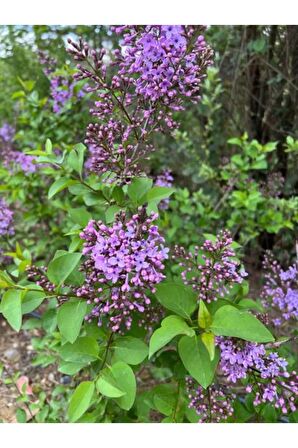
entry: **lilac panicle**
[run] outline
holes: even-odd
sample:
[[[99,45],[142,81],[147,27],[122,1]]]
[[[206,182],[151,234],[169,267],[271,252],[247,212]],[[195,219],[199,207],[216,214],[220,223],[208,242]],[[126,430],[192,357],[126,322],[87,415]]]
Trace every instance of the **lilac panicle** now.
[[[188,405],[190,409],[194,409],[199,417],[199,423],[211,423],[209,422],[217,423],[221,422],[232,416],[234,411],[233,406],[233,402],[236,397],[234,394],[229,393],[223,386],[212,384],[206,389],[205,389],[194,381],[191,377],[186,377],[186,386],[189,403]]]
[[[287,361],[279,356],[276,352],[271,352],[267,353],[264,345],[250,342],[243,341],[232,338],[217,337],[217,341],[220,351],[220,368],[229,382],[236,383],[239,379],[249,378],[249,383],[247,387],[247,392],[255,392],[254,405],[268,402],[273,404],[276,408],[280,408],[283,413],[296,410],[295,402],[295,398],[298,394],[298,378],[295,371],[289,373],[287,370]]]
[[[84,267],[86,274],[85,284],[77,292],[78,297],[88,297],[88,302],[94,307],[86,318],[89,321],[94,318],[98,320],[98,324],[102,325],[102,318],[107,315],[112,331],[117,332],[131,328],[134,311],[145,315],[150,309],[151,300],[147,291],[155,292],[155,285],[163,280],[164,261],[168,256],[168,249],[164,247],[164,240],[160,235],[157,226],[152,223],[157,217],[156,213],[148,217],[142,207],[132,218],[127,220],[125,212],[120,213],[113,224],[109,226],[93,220],[89,222],[87,226],[81,234],[81,238],[85,241],[83,252],[87,258]]]
[[[176,246],[174,258],[181,260],[179,265],[184,269],[181,274],[183,282],[187,285],[191,285],[194,290],[198,292],[198,300],[201,299],[209,303],[223,297],[235,283],[242,284],[243,278],[247,276],[246,272],[240,270],[240,263],[233,259],[235,253],[231,246],[233,241],[228,231],[222,231],[218,233],[215,242],[206,240],[201,248],[195,247],[194,253],[186,253],[185,249]],[[203,264],[197,261],[200,250],[202,254]]]
[[[264,267],[266,271],[265,276],[265,284],[262,291],[263,304],[269,311],[272,317],[272,323],[277,326],[279,326],[283,323],[290,320],[297,320],[298,316],[298,267],[295,263],[286,270],[283,270],[276,260],[273,260],[271,256],[267,255],[264,260]]]
[[[13,217],[13,212],[8,206],[6,202],[3,198],[0,198],[0,237],[3,236],[10,236],[14,234]]]
[[[106,58],[106,49],[96,51],[90,48],[88,44],[81,40],[77,43],[69,41],[70,46],[68,50],[78,62],[75,79],[88,79],[92,85],[88,90],[97,93],[98,98],[90,112],[100,122],[88,124],[85,143],[93,149],[89,163],[91,170],[100,175],[110,173],[123,183],[130,181],[131,177],[141,172],[140,162],[154,149],[150,142],[151,133],[175,129],[177,124],[173,117],[173,112],[183,110],[186,99],[195,102],[199,100],[200,83],[204,76],[207,66],[211,63],[212,53],[201,34],[202,27],[178,26],[125,26],[121,27],[113,27],[112,30],[123,35],[122,45]]]
[[[53,101],[53,113],[60,114],[63,110],[64,106],[66,105],[68,101],[72,99],[74,95],[74,91],[75,83],[70,81],[67,77],[55,74],[58,62],[57,60],[51,57],[44,51],[39,51],[38,53],[40,62],[43,66],[43,70],[45,75],[49,78],[50,82],[50,94]],[[80,89],[77,93],[77,98],[80,98],[85,95],[85,89]]]
[[[4,123],[0,129],[0,139],[7,143],[12,141],[15,134],[15,130],[13,126],[9,125],[8,123]]]
[[[30,173],[35,172],[36,166],[33,162],[35,158],[32,156],[24,154],[22,152],[15,150],[13,145],[13,141],[15,134],[15,129],[11,126],[5,123],[0,129],[0,156],[2,160],[3,166],[13,173],[15,171],[21,169],[25,173]],[[2,143],[1,141],[2,137]]]

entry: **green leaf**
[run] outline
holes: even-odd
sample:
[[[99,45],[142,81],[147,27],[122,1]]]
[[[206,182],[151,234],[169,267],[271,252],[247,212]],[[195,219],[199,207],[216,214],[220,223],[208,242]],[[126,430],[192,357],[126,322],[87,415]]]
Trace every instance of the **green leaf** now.
[[[189,318],[194,311],[197,305],[196,294],[189,288],[185,286],[180,283],[170,282],[164,282],[156,286],[156,292],[155,294],[158,300],[163,306],[179,315],[184,318]]]
[[[20,408],[18,408],[16,412],[16,416],[18,424],[19,423],[26,423],[27,419],[26,413],[24,409]]]
[[[195,335],[194,330],[190,328],[182,318],[178,316],[167,316],[162,322],[160,328],[155,331],[151,337],[150,341],[149,350],[149,358],[151,358],[159,349],[163,347],[169,342],[176,336],[180,334],[183,334],[191,337]]]
[[[79,174],[80,178],[82,175],[82,173],[84,161],[84,155],[86,148],[82,143],[80,143],[76,145],[75,146],[68,156],[67,162],[70,167]]]
[[[31,312],[40,306],[41,304],[44,300],[46,296],[47,295],[43,292],[45,291],[41,291],[35,290],[37,291],[27,291],[25,295],[22,300],[22,314],[26,314]]]
[[[249,341],[256,342],[270,342],[274,341],[274,338],[270,332],[257,318],[245,311],[242,311],[230,305],[226,305],[217,310],[214,315],[212,324],[210,328],[215,335],[235,337]]]
[[[215,337],[213,333],[205,332],[201,335],[201,337],[202,341],[209,353],[211,361],[214,359],[215,353]]]
[[[70,400],[68,411],[68,417],[71,422],[75,422],[86,412],[90,405],[94,391],[94,383],[90,381],[84,381],[76,388]]]
[[[6,271],[0,271],[0,288],[6,288],[10,286],[14,286],[14,283],[10,277],[7,273]]]
[[[87,302],[85,301],[74,300],[65,303],[59,307],[57,317],[58,327],[62,335],[68,342],[72,343],[76,340],[79,335],[83,320],[86,314],[87,306]]]
[[[176,389],[170,384],[164,384],[156,386],[153,390],[153,403],[156,409],[161,413],[165,415],[170,416],[174,409],[177,400],[177,396]]]
[[[200,337],[195,336],[193,337],[185,336],[180,339],[178,346],[178,351],[181,359],[186,369],[190,374],[202,387],[206,388],[212,383],[215,371],[218,363],[219,357],[218,349],[216,351],[215,356],[213,360],[211,361],[209,354]]]
[[[82,368],[86,366],[86,363],[78,363],[72,362],[62,361],[59,365],[58,371],[66,375],[73,375],[79,372]]]
[[[85,363],[92,362],[98,359],[99,349],[96,339],[89,337],[79,337],[73,344],[69,343],[64,344],[59,350],[59,354],[64,361],[70,362],[81,363]]]
[[[118,387],[115,379],[110,368],[107,368],[102,371],[98,380],[96,384],[97,389],[101,394],[110,398],[118,398],[124,396],[126,392],[125,392]]]
[[[46,139],[45,148],[47,154],[52,154],[52,143],[50,139]]]
[[[77,253],[73,252],[74,253],[65,253],[57,255],[54,258],[49,264],[47,272],[47,276],[50,281],[56,285],[60,286],[67,278],[76,267],[79,262],[82,255],[81,253]]]
[[[101,372],[99,380],[97,382],[97,388],[102,394],[111,398],[114,398],[117,403],[122,409],[129,410],[132,406],[134,402],[136,393],[136,382],[134,374],[131,368],[126,363],[119,361],[111,366],[106,368]]]
[[[123,361],[129,364],[133,365],[137,365],[141,363],[148,355],[148,348],[146,344],[141,340],[137,338],[129,336],[125,336],[127,337],[122,337],[115,340],[112,347],[114,349],[113,360],[114,362],[119,361]]]
[[[127,192],[129,197],[135,204],[140,205],[146,200],[146,194],[150,189],[152,186],[153,180],[145,177],[141,177],[139,178],[134,178],[132,182],[128,186]]]
[[[200,327],[204,329],[208,328],[211,324],[212,321],[212,317],[207,308],[203,300],[200,300],[198,316],[198,323]]]
[[[114,378],[118,387],[125,392],[124,396],[115,399],[115,400],[121,409],[128,410],[133,406],[136,394],[136,382],[134,373],[130,366],[125,363],[120,361],[114,364],[111,369]]]
[[[147,202],[153,201],[158,203],[159,202],[164,199],[168,198],[169,196],[175,192],[175,189],[166,187],[155,186],[147,192]]]
[[[1,305],[1,311],[3,315],[14,330],[18,332],[20,330],[22,323],[22,296],[24,292],[20,290],[9,290],[4,293],[2,298]]]
[[[75,184],[79,182],[78,181],[67,178],[61,177],[62,178],[57,179],[51,186],[48,192],[48,198],[50,199],[56,195],[59,192],[70,186]]]
[[[69,214],[73,222],[80,225],[81,227],[85,227],[92,218],[92,217],[91,213],[87,211],[85,207],[80,207],[78,208],[72,208],[69,210]]]
[[[262,313],[264,310],[263,306],[258,302],[252,299],[246,298],[241,300],[236,304],[242,308],[249,309],[254,309]]]
[[[108,208],[105,213],[105,217],[106,221],[107,224],[112,223],[115,219],[115,215],[122,209],[117,205],[113,205],[109,207]]]

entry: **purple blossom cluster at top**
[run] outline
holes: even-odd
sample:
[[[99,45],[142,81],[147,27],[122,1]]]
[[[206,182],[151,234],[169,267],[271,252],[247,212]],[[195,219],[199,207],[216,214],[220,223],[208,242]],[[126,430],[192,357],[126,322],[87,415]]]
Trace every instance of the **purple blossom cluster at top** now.
[[[165,169],[164,171],[159,174],[156,178],[155,182],[155,186],[166,187],[170,188],[172,187],[174,178],[173,177],[170,170]],[[166,198],[160,202],[159,207],[162,210],[167,210],[169,205],[169,198]]]
[[[198,33],[195,27],[178,25],[158,26],[149,26],[142,27],[135,26],[127,27],[115,27],[115,32],[124,34],[123,45],[123,51],[117,50],[116,55],[120,68],[119,75],[128,76],[135,76],[134,81],[136,93],[154,102],[160,98],[174,110],[179,110],[183,108],[180,96],[191,98],[194,102],[200,99],[199,93],[201,80],[204,75],[203,68],[212,61],[208,57],[205,61],[204,56],[208,49],[203,35]],[[187,50],[190,43],[191,49]]]
[[[154,150],[149,139],[153,132],[159,132],[178,127],[172,113],[183,109],[184,100],[198,101],[200,83],[205,74],[206,68],[211,62],[212,52],[205,43],[201,27],[181,26],[124,26],[111,29],[124,35],[120,48],[116,49],[111,56],[112,62],[107,66],[104,58],[107,52],[103,49],[97,51],[90,49],[89,45],[81,40],[77,43],[69,41],[70,47],[68,51],[72,54],[75,60],[81,62],[77,66],[78,71],[75,75],[75,80],[87,79],[93,84],[87,90],[97,92],[98,97],[94,108],[90,110],[91,114],[99,119],[99,123],[92,123],[88,125],[85,143],[92,148],[90,167],[92,171],[101,175],[107,172],[112,174],[123,183],[130,181],[131,177],[141,171],[140,163],[148,153]]]
[[[221,231],[217,236],[215,241],[206,240],[201,248],[195,246],[194,253],[186,253],[185,248],[175,247],[175,256],[181,260],[179,265],[184,268],[181,274],[183,282],[187,285],[191,285],[193,289],[198,292],[198,299],[204,300],[208,303],[212,302],[225,295],[232,286],[236,283],[240,284],[247,275],[246,272],[239,270],[241,264],[231,257],[235,257],[235,253],[231,246],[233,241],[228,231]],[[203,263],[198,262],[198,257],[202,257]]]
[[[236,397],[234,394],[228,394],[226,389],[222,386],[213,384],[206,390],[195,382],[191,377],[186,377],[186,387],[189,400],[189,408],[194,409],[199,417],[199,423],[212,423],[210,422],[218,423],[225,420],[233,415],[234,410],[233,407],[233,402]]]
[[[274,260],[268,255],[264,258],[265,278],[265,284],[262,291],[263,305],[270,311],[275,310],[275,315],[272,319],[272,323],[277,326],[283,325],[282,323],[291,319],[297,320],[298,316],[298,268],[297,264],[290,266],[287,270],[283,270],[276,260]],[[276,311],[278,314],[276,317]]]
[[[88,298],[88,303],[93,304],[93,309],[86,319],[89,321],[94,318],[98,319],[98,324],[102,325],[102,318],[106,316],[109,320],[111,330],[118,333],[131,328],[134,312],[145,313],[149,310],[151,301],[147,291],[155,292],[155,285],[164,279],[163,271],[164,267],[163,261],[168,258],[168,249],[164,247],[164,240],[160,235],[157,226],[152,223],[157,217],[156,213],[147,217],[144,209],[139,209],[138,213],[134,215],[128,221],[124,212],[119,214],[111,227],[100,222],[91,220],[80,236],[85,241],[83,252],[87,257],[84,267],[86,274],[85,284],[77,291],[77,295]]]
[[[3,198],[0,198],[0,237],[3,236],[9,236],[14,234],[13,217],[13,212],[8,206],[6,202]]]
[[[283,413],[296,410],[295,402],[295,398],[298,394],[298,378],[296,372],[289,373],[287,370],[287,361],[279,356],[276,352],[271,352],[267,355],[264,345],[239,340],[231,338],[226,338],[218,337],[217,341],[220,351],[220,368],[230,382],[235,383],[239,380],[249,377],[249,384],[247,387],[247,392],[255,391],[254,405],[269,402],[274,404],[276,408],[280,408]]]
[[[36,166],[33,162],[35,158],[33,156],[27,155],[19,151],[15,150],[13,145],[13,141],[15,134],[15,130],[10,124],[4,123],[0,130],[0,155],[3,166],[11,172],[20,169],[25,173],[31,173],[36,171]]]

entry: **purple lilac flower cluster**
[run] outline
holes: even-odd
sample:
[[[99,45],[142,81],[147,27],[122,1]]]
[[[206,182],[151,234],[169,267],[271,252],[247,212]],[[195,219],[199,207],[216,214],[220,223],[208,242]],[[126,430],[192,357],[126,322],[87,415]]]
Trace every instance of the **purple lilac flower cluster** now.
[[[298,268],[297,264],[290,266],[287,270],[283,270],[279,263],[268,254],[264,259],[265,277],[265,284],[262,291],[263,304],[268,310],[272,310],[275,312],[275,316],[272,318],[272,322],[275,326],[279,326],[286,321],[292,319],[297,320],[298,316]],[[276,311],[279,315],[276,317]]]
[[[86,282],[77,292],[77,296],[88,298],[88,303],[94,305],[90,314],[86,318],[87,322],[96,317],[100,326],[104,315],[108,317],[111,329],[115,332],[120,332],[131,327],[134,312],[145,313],[150,310],[151,301],[147,291],[155,292],[155,285],[164,279],[163,271],[164,267],[163,261],[168,258],[168,249],[164,247],[164,240],[160,235],[157,226],[153,224],[157,217],[154,213],[148,218],[144,209],[140,208],[137,214],[133,215],[131,219],[127,219],[125,212],[120,213],[111,227],[99,222],[91,220],[81,234],[81,238],[85,241],[83,252],[88,258],[84,264],[84,269],[86,273]]]
[[[155,184],[155,186],[166,187],[171,188],[173,184],[174,179],[171,173],[171,171],[166,169],[156,177]],[[167,210],[169,205],[169,198],[166,198],[160,202],[159,207],[162,210]]]
[[[58,63],[56,59],[51,57],[44,51],[39,51],[38,53],[40,62],[43,66],[43,70],[45,75],[49,78],[50,82],[50,94],[53,100],[53,112],[57,114],[61,113],[66,103],[74,97],[74,91],[75,83],[70,81],[65,77],[60,75],[56,75],[55,72]],[[85,89],[80,89],[77,93],[77,98],[82,98],[85,94]]]
[[[295,371],[289,373],[287,370],[287,361],[279,356],[276,352],[271,352],[267,355],[264,345],[255,343],[247,342],[232,338],[224,338],[220,337],[216,339],[220,350],[220,367],[229,382],[235,383],[240,379],[249,378],[249,384],[246,388],[247,392],[255,391],[254,405],[268,402],[281,409],[283,413],[296,410],[295,402],[295,398],[298,394],[298,377]]]
[[[15,130],[13,126],[9,125],[8,123],[4,123],[0,129],[0,137],[3,141],[4,142],[11,142],[15,134]]]
[[[8,206],[6,202],[3,198],[0,198],[0,237],[3,236],[9,236],[14,234],[13,217],[13,212]]]
[[[194,253],[186,253],[185,249],[175,246],[175,256],[181,259],[179,265],[184,269],[181,274],[183,282],[187,285],[191,285],[194,290],[198,292],[198,300],[201,299],[209,303],[223,297],[235,283],[241,284],[247,273],[240,270],[240,263],[233,259],[235,253],[231,246],[233,242],[229,231],[222,231],[218,233],[215,241],[206,240],[201,248],[195,246]],[[198,257],[202,259],[202,263],[198,262]]]
[[[147,141],[153,132],[173,129],[178,126],[173,117],[173,112],[183,109],[183,99],[199,100],[199,87],[207,67],[211,63],[212,53],[201,34],[202,27],[170,26],[125,26],[111,28],[115,32],[124,34],[121,49],[116,49],[111,56],[112,61],[108,67],[105,61],[106,51],[102,49],[98,51],[90,49],[89,45],[81,40],[77,43],[69,41],[70,47],[68,51],[73,55],[74,59],[81,62],[77,66],[78,71],[75,75],[75,79],[89,79],[93,85],[89,90],[97,92],[98,99],[95,103],[95,108],[91,109],[91,114],[99,119],[101,123],[93,123],[88,126],[85,143],[92,147],[91,170],[101,175],[107,172],[112,173],[123,182],[128,182],[131,177],[141,171],[140,161],[155,148]]]
[[[33,162],[35,158],[32,156],[24,154],[21,152],[14,149],[13,144],[13,139],[15,135],[15,129],[9,124],[5,123],[0,129],[0,155],[2,160],[3,166],[9,170],[10,172],[14,172],[15,169],[21,169],[25,173],[31,173],[36,171],[36,166]]]
[[[211,54],[199,27],[187,26],[150,26],[140,27],[136,26],[126,27],[114,27],[115,31],[124,35],[123,43],[124,51],[117,50],[116,55],[120,70],[119,76],[134,76],[134,83],[137,94],[149,99],[154,102],[160,98],[174,110],[182,110],[181,97],[188,97],[197,102],[200,98],[199,93],[201,80],[204,76],[204,70],[211,62]]]
[[[217,423],[225,420],[229,417],[233,415],[234,410],[233,407],[233,402],[236,397],[234,394],[229,394],[227,390],[222,386],[214,384],[205,389],[199,385],[190,377],[186,377],[186,387],[189,400],[189,408],[194,409],[199,417],[199,423],[208,423],[212,422]]]
[[[282,192],[285,182],[285,180],[283,176],[280,172],[273,172],[268,175],[268,177],[267,182],[262,182],[260,183],[261,191],[263,195],[270,198],[271,197],[277,198],[277,197],[281,196]]]

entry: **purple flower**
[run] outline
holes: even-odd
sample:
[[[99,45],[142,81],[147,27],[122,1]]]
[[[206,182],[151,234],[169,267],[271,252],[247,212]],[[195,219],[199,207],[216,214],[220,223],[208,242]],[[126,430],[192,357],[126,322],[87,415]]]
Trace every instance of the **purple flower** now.
[[[273,315],[272,318],[272,323],[279,327],[282,323],[291,319],[297,320],[298,316],[298,274],[297,265],[290,266],[287,270],[283,270],[279,264],[268,255],[264,261],[264,266],[266,270],[265,277],[266,281],[262,291],[263,304],[269,311],[280,314],[279,316]]]
[[[9,236],[14,234],[13,217],[13,212],[8,206],[4,199],[0,198],[0,237],[3,236]]]
[[[222,386],[213,384],[206,389],[196,383],[191,377],[186,377],[186,386],[189,402],[188,406],[190,409],[194,409],[199,417],[199,423],[213,422],[216,423],[226,420],[228,417],[232,416],[234,411],[233,406],[233,402],[236,397],[235,395],[227,392]]]
[[[239,262],[233,259],[235,253],[231,246],[233,241],[228,231],[221,231],[217,236],[215,242],[206,240],[201,248],[195,247],[194,253],[188,253],[182,248],[175,247],[176,256],[181,260],[179,265],[184,268],[181,274],[183,282],[187,285],[191,285],[194,290],[198,292],[198,299],[204,300],[208,303],[212,302],[225,295],[232,286],[236,283],[240,284],[247,275],[246,272],[239,270],[240,266]],[[198,260],[199,250],[203,251],[202,259],[203,263],[199,265]]]
[[[83,252],[87,257],[84,267],[86,274],[85,284],[77,291],[77,295],[88,298],[88,303],[95,305],[86,319],[89,321],[95,317],[98,321],[101,326],[103,317],[108,317],[112,331],[120,332],[131,327],[134,313],[147,313],[146,320],[150,320],[148,314],[151,302],[147,291],[155,292],[155,285],[163,280],[164,260],[168,258],[168,249],[164,247],[164,240],[160,235],[157,227],[151,223],[157,218],[156,213],[147,218],[145,212],[142,208],[128,221],[124,212],[118,215],[113,225],[109,227],[101,222],[90,221],[80,236],[85,241]]]
[[[10,125],[8,123],[4,123],[0,129],[0,137],[3,141],[4,142],[11,142],[15,134],[15,129]]]
[[[212,51],[200,40],[193,38],[201,27],[183,26],[130,26],[112,27],[112,31],[123,34],[121,48],[117,48],[111,56],[112,63],[106,65],[104,56],[107,52],[103,49],[96,51],[90,48],[88,44],[80,40],[78,44],[71,41],[69,51],[76,61],[82,62],[77,67],[76,80],[88,79],[92,84],[87,91],[97,92],[98,96],[95,107],[90,110],[92,116],[98,118],[99,123],[90,123],[87,129],[85,144],[92,148],[90,161],[88,161],[88,169],[100,175],[107,173],[106,179],[110,176],[122,183],[129,183],[132,177],[142,172],[140,161],[154,150],[148,139],[154,133],[177,128],[178,124],[173,117],[173,112],[184,109],[183,101],[199,102],[200,81],[204,78],[206,69],[212,60]]]
[[[239,340],[232,338],[217,337],[217,341],[220,351],[220,368],[229,382],[236,383],[239,379],[249,378],[249,383],[247,387],[247,392],[255,392],[254,404],[257,405],[261,403],[269,402],[274,404],[276,408],[281,408],[283,413],[295,410],[295,397],[298,393],[298,385],[296,372],[287,372],[287,361],[275,352],[271,352],[267,354],[264,345]]]

